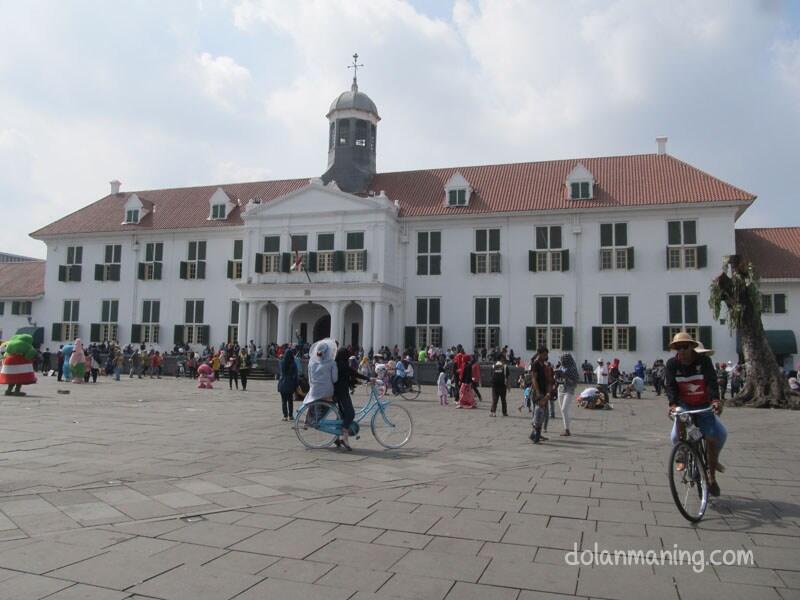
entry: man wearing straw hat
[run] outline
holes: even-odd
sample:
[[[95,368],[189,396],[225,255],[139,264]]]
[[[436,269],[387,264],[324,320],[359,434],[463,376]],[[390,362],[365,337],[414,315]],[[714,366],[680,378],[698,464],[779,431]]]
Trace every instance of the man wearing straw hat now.
[[[716,471],[723,472],[724,468],[717,460],[727,437],[727,431],[717,416],[722,411],[715,369],[709,356],[713,351],[704,347],[686,332],[682,331],[674,335],[669,347],[676,351],[676,355],[668,360],[665,370],[665,388],[671,412],[678,407],[688,410],[698,410],[712,406],[713,412],[694,415],[695,424],[703,433],[707,442],[709,470],[709,493],[714,496],[720,495],[720,488],[716,481]],[[671,438],[674,445],[678,440],[677,419],[673,426]],[[681,470],[681,463],[676,467]]]

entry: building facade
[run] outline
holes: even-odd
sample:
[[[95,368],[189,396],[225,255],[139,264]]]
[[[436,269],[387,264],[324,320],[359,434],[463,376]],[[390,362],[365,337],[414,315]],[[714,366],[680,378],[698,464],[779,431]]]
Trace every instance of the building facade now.
[[[31,234],[48,245],[43,296],[34,315],[53,345],[79,336],[94,341],[143,342],[165,350],[184,342],[195,346],[232,340],[260,344],[311,341],[330,335],[345,344],[369,348],[462,344],[468,349],[505,345],[526,356],[538,345],[574,352],[578,360],[619,357],[625,365],[665,355],[665,343],[674,332],[685,328],[716,350],[719,358],[736,358],[736,342],[708,310],[708,287],[726,255],[736,252],[735,221],[756,198],[667,154],[663,137],[655,154],[383,173],[376,173],[378,111],[354,81],[352,88],[335,99],[329,110],[328,169],[318,178],[123,192],[115,180],[108,196]]]

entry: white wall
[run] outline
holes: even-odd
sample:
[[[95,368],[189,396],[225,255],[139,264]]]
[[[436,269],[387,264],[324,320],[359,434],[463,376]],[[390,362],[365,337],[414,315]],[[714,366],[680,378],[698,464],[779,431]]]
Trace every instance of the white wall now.
[[[786,312],[782,314],[762,314],[762,322],[765,330],[794,330],[796,340],[800,341],[800,280],[791,280],[761,279],[761,294],[786,294]],[[787,370],[798,369],[800,356],[794,354],[786,359],[784,366]]]
[[[12,302],[17,301],[25,301],[25,299],[14,298],[14,299],[7,298],[7,299],[0,298],[0,302],[4,303],[3,313],[0,317],[0,340],[6,340],[13,336],[20,328],[32,326],[28,321],[28,315],[12,315]],[[42,298],[30,300],[32,303],[32,308],[30,317],[32,322],[40,326],[37,320],[38,316],[41,312]]]

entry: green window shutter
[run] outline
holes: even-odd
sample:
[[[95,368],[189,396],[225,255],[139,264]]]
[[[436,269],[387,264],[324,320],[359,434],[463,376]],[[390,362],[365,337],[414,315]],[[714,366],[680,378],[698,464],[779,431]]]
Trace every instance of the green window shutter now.
[[[151,305],[151,322],[156,323],[160,321],[160,301],[153,301]]]
[[[62,323],[53,323],[52,328],[51,341],[61,341],[62,337]]]
[[[614,324],[614,297],[610,296],[605,296],[601,298],[601,324]]]
[[[614,246],[627,246],[627,223],[615,223],[614,226]]]
[[[280,271],[283,273],[288,273],[291,271],[292,257],[291,253],[285,252],[281,254],[281,258]]]
[[[103,264],[95,264],[94,277],[95,281],[105,281],[105,269]]]
[[[669,221],[668,224],[668,245],[681,245],[681,221]]]
[[[155,262],[154,265],[153,279],[157,280],[161,280],[162,276],[163,266],[161,262]]]
[[[636,326],[632,326],[628,328],[628,334],[629,344],[628,351],[637,351],[636,342]]]
[[[549,305],[547,297],[537,297],[535,301],[535,323],[538,325],[546,325],[548,322],[548,307]]]
[[[404,346],[403,350],[415,347],[416,343],[416,327],[412,326],[406,326],[404,329]]]
[[[602,351],[602,336],[601,327],[592,327],[592,350],[597,352]]]
[[[474,253],[470,253],[470,269],[471,273],[475,274],[477,271],[477,261],[476,254]]]
[[[489,229],[489,252],[500,252],[500,229]]]
[[[773,309],[776,314],[786,314],[786,294],[774,294]]]
[[[308,257],[306,270],[313,273],[317,272],[318,264],[318,252],[308,252],[307,257]]]
[[[629,324],[629,298],[626,296],[617,296],[616,299],[616,324]]]
[[[111,264],[109,270],[109,279],[113,281],[120,281],[121,277],[121,264]]]
[[[487,298],[475,298],[475,325],[486,325],[486,308]]]
[[[562,349],[565,351],[573,351],[573,347],[574,343],[573,340],[574,336],[572,327],[562,327]]]
[[[64,302],[63,312],[63,316],[62,320],[65,321],[71,321],[71,304],[68,300]]]
[[[228,260],[227,263],[227,278],[229,279],[233,279],[234,271],[234,264],[232,260]]]
[[[198,261],[197,266],[197,279],[205,279],[206,271],[206,262],[204,261]]]
[[[708,261],[707,254],[708,254],[706,245],[702,245],[697,247],[697,269],[707,268],[707,259]]]
[[[206,260],[206,242],[204,241],[200,241],[202,242],[198,242],[198,254],[197,258],[202,261]]]
[[[559,249],[562,245],[561,226],[550,226],[550,249]]]
[[[706,348],[713,348],[712,339],[712,326],[701,326],[699,329],[699,333],[700,341]]]
[[[260,253],[256,253],[255,256],[254,272],[259,274],[263,273],[263,258],[264,254]]]
[[[198,342],[204,345],[208,344],[210,339],[210,325],[203,325],[198,328]]]
[[[487,235],[487,230],[482,229],[480,230],[476,230],[475,243],[475,250],[478,252],[486,252],[488,244]]]
[[[333,270],[337,272],[344,271],[346,266],[345,255],[345,251],[338,250],[334,251],[333,260]]]
[[[670,332],[671,327],[667,326],[662,326],[662,350],[669,351],[669,346],[671,341]]]
[[[58,270],[58,281],[65,282],[66,280],[66,268],[68,268],[64,265],[59,265]]]
[[[564,272],[569,270],[569,249],[565,249],[561,251],[561,271]]]
[[[536,249],[539,250],[543,249],[545,250],[549,248],[548,239],[548,227],[536,227]]]
[[[436,298],[429,299],[429,305],[428,324],[440,324],[440,299]]]
[[[140,281],[145,279],[146,270],[146,266],[144,262],[139,262],[137,266],[137,277]]]
[[[671,295],[668,297],[669,311],[669,322],[672,324],[680,324],[683,322],[682,305],[682,295]]]
[[[179,277],[182,279],[187,279],[188,271],[188,265],[186,261],[181,261],[179,265]]]
[[[182,345],[184,342],[184,327],[181,325],[174,325],[174,345]]]
[[[150,262],[154,261],[154,244],[150,243],[148,243],[147,245],[146,243],[145,257],[145,261]]]
[[[163,243],[160,242],[155,244],[155,256],[154,260],[159,262],[163,260]]]
[[[70,280],[77,282],[81,281],[82,269],[81,265],[74,265],[70,267]]]
[[[698,323],[699,320],[698,315],[698,296],[690,294],[683,296],[684,304],[684,315],[686,323]]]
[[[19,315],[19,306],[21,304],[17,301],[12,301],[11,308],[11,314],[14,315]]]
[[[549,302],[550,308],[550,315],[549,324],[554,325],[562,325],[562,298],[558,297],[551,297]]]
[[[688,245],[692,245],[697,243],[696,228],[696,221],[683,221],[683,244]]]
[[[236,260],[241,260],[243,257],[243,240],[234,240],[234,244],[233,257]]]
[[[114,300],[115,301],[111,301],[110,310],[110,322],[114,322],[114,323],[118,321],[118,311],[119,305],[118,301]]]
[[[100,324],[92,323],[90,327],[90,342],[100,343]]]
[[[528,259],[529,265],[529,271],[533,272],[537,272],[537,252],[529,249]]]
[[[669,270],[670,268],[670,264],[669,247],[666,247],[665,255],[666,261],[666,269]]]
[[[418,298],[416,304],[416,324],[428,324],[428,303],[427,299]]]
[[[110,301],[103,301],[101,309],[101,321],[106,322],[110,321]]]
[[[429,265],[429,269],[430,275],[441,275],[441,255],[431,255],[429,259],[430,260]]]
[[[423,276],[428,274],[428,258],[427,254],[422,256],[417,256],[417,276]]]
[[[571,199],[579,199],[580,197],[580,183],[578,182],[572,182],[571,185],[571,196],[570,194]]]
[[[362,260],[362,271],[367,271],[367,251],[368,250],[365,249],[361,250]]]
[[[526,350],[531,351],[536,351],[536,327],[527,326],[526,329]]]
[[[441,232],[438,231],[434,232],[430,232],[429,247],[431,253],[441,253]]]
[[[628,270],[633,270],[634,268],[634,247],[628,247],[626,251],[627,253],[627,262]]]
[[[488,312],[489,324],[496,325],[500,323],[500,298],[488,298]]]
[[[600,229],[601,247],[608,247],[613,246],[613,225],[609,223],[607,224],[601,224]]]

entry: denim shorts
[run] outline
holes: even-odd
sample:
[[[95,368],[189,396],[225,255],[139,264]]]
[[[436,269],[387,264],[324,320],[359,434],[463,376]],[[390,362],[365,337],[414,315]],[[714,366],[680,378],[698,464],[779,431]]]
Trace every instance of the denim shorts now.
[[[721,450],[725,443],[727,438],[727,430],[718,417],[711,412],[693,415],[694,423],[703,433],[706,438],[716,438],[718,449]],[[677,419],[673,425],[671,436],[673,444],[677,443],[678,439]],[[698,410],[709,406],[691,407],[681,404],[681,408],[685,410]]]

